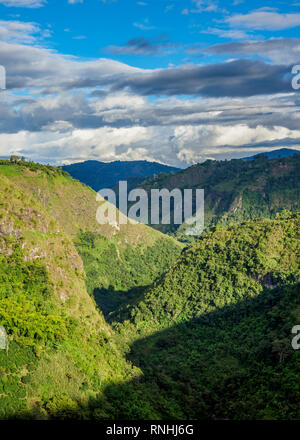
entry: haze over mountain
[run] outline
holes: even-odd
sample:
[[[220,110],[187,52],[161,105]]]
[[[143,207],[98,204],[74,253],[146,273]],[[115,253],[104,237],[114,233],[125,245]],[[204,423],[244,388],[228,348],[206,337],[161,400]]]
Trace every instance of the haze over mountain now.
[[[105,188],[110,188],[117,184],[122,180],[131,180],[134,185],[141,182],[146,178],[163,172],[166,173],[176,172],[180,169],[154,162],[142,161],[116,161],[107,163],[93,160],[62,166],[62,169],[66,171],[73,177],[88,185],[96,191]]]
[[[300,150],[291,149],[285,148],[284,148],[276,150],[263,152],[255,155],[254,156],[244,157],[241,159],[246,160],[252,160],[256,158],[258,156],[262,155],[270,159],[277,158],[290,157],[295,155],[300,154]]]

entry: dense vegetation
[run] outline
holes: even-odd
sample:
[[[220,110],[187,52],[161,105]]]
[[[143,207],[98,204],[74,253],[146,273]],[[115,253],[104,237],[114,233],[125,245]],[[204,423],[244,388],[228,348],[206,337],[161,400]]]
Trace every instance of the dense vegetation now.
[[[294,419],[300,418],[299,353],[291,348],[292,326],[300,324],[299,267],[300,214],[283,210],[272,219],[245,220],[227,225],[218,224],[204,233],[193,246],[184,249],[173,239],[143,225],[126,225],[121,228],[99,227],[95,220],[96,201],[94,192],[60,172],[40,165],[35,170],[20,162],[0,163],[0,323],[8,333],[9,351],[0,350],[0,418],[163,419]],[[281,196],[279,187],[273,182],[277,199],[286,197],[287,187],[295,177],[293,162],[277,163],[276,173],[283,166],[282,182],[288,182]],[[245,170],[246,181],[251,177],[247,174],[262,166],[260,160],[253,160],[254,167]],[[202,168],[213,175],[219,165],[207,162]],[[232,160],[228,165],[229,169],[236,166]],[[102,310],[110,325],[103,319]]]
[[[2,171],[4,166],[11,166],[11,171],[13,174],[17,165],[21,169],[25,168],[33,172],[41,171],[45,173],[50,176],[51,175],[61,175],[68,176],[67,172],[58,167],[53,166],[49,165],[43,165],[32,161],[28,161],[23,158],[25,157],[13,156],[9,159],[0,159],[0,164]]]
[[[109,243],[107,236],[115,240],[115,245],[130,253],[130,245],[142,247],[145,253],[154,245],[154,256],[160,261],[168,261],[165,255],[159,256],[159,251],[182,249],[173,239],[167,238],[170,248],[162,243],[163,235],[140,224],[136,229],[126,225],[117,232],[112,227],[98,228],[95,218],[97,204],[94,192],[55,168],[37,164],[33,167],[23,160],[13,159],[13,161],[1,161],[0,166],[0,324],[5,327],[9,338],[8,357],[4,350],[0,350],[0,418],[22,417],[46,418],[91,417],[91,409],[85,413],[84,407],[90,399],[102,400],[92,412],[94,417],[107,419],[110,405],[103,392],[108,384],[123,383],[141,374],[139,370],[127,362],[123,353],[126,347],[119,347],[114,333],[105,322],[101,313],[96,310],[94,301],[87,293],[82,262],[71,241],[84,225],[88,236],[88,228],[93,229],[93,239]],[[118,255],[110,255],[116,258],[109,263],[117,269]],[[84,202],[89,209],[82,210]],[[128,275],[131,268],[128,261]]]
[[[255,298],[248,298],[234,305],[218,309],[199,318],[177,324],[165,330],[153,333],[145,337],[139,336],[131,347],[130,360],[142,369],[144,378],[117,386],[108,386],[105,391],[114,409],[113,415],[118,418],[211,419],[299,419],[300,415],[299,401],[300,397],[299,377],[300,373],[300,353],[291,348],[291,328],[300,322],[299,284],[263,292]]]
[[[299,295],[300,255],[299,251],[300,215],[284,213],[275,220],[251,221],[225,228],[219,227],[203,236],[195,246],[185,252],[180,261],[171,268],[154,287],[148,289],[139,304],[121,311],[114,324],[122,337],[131,338],[131,360],[142,369],[144,375],[142,380],[132,382],[117,389],[110,387],[106,391],[110,399],[114,400],[118,417],[143,417],[146,411],[148,417],[218,419],[294,419],[300,417],[299,353],[291,348],[291,328],[300,322],[300,299]],[[143,398],[142,408],[137,402]],[[130,396],[124,401],[120,396]]]
[[[278,287],[296,283],[300,274],[299,264],[300,256],[299,240],[300,230],[300,214],[290,214],[284,210],[275,220],[262,220],[246,222],[225,227],[219,226],[201,236],[196,245],[186,250],[179,261],[152,287],[145,291],[144,297],[137,307],[133,308],[130,312],[130,317],[138,328],[148,333],[148,328],[156,329],[172,325],[176,323],[189,320],[239,302],[248,298],[256,297],[266,288]]]
[[[182,189],[189,188],[193,189],[197,188],[205,190],[205,224],[207,229],[219,223],[228,224],[233,221],[237,221],[260,218],[258,217],[274,218],[277,212],[284,209],[295,211],[300,210],[300,154],[291,157],[276,159],[269,159],[263,156],[257,156],[251,161],[238,160],[222,161],[208,160],[201,164],[197,164],[185,170],[169,175],[160,175],[148,179],[138,186],[147,190],[166,188],[170,190],[177,188]],[[184,226],[172,225],[159,225],[154,227],[166,233],[177,233],[177,237],[183,237]]]
[[[111,334],[99,318],[94,329],[93,325],[94,318],[90,315],[90,322],[71,314],[68,308],[61,307],[54,296],[53,286],[46,268],[40,261],[26,261],[25,256],[20,246],[15,244],[13,253],[9,256],[0,258],[0,279],[1,283],[0,300],[0,323],[5,327],[9,341],[8,355],[2,349],[0,353],[0,418],[21,417],[19,418],[80,417],[79,408],[87,402],[87,397],[102,396],[102,389],[109,384],[132,378],[139,371],[128,364],[117,348]],[[105,409],[97,411],[105,418]],[[102,398],[104,407],[106,401]]]
[[[90,232],[86,232],[80,231],[74,242],[79,253],[83,261],[86,274],[86,281],[88,292],[93,295],[98,305],[107,318],[108,313],[113,311],[124,302],[133,301],[137,300],[139,292],[149,285],[175,262],[179,257],[181,252],[181,248],[175,241],[171,240],[161,239],[157,240],[153,246],[144,246],[140,244],[134,247],[127,244],[121,245],[113,238],[109,240],[104,236]]]

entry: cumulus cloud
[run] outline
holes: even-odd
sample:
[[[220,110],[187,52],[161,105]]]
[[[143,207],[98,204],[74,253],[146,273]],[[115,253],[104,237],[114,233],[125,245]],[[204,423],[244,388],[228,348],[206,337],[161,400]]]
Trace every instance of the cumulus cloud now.
[[[279,125],[270,130],[262,126],[251,128],[244,124],[233,126],[188,126],[148,127],[134,126],[123,128],[102,127],[98,129],[85,129],[61,130],[62,127],[51,127],[40,132],[21,131],[16,134],[0,133],[0,155],[19,154],[46,162],[65,163],[89,159],[108,161],[119,159],[124,160],[137,160],[141,159],[154,160],[179,166],[191,164],[211,158],[221,158],[230,155],[241,156],[267,149],[273,149],[284,146],[300,147],[300,130],[290,131]]]
[[[290,79],[286,76],[290,71],[289,66],[271,64],[256,60],[242,60],[205,65],[186,65],[173,68],[154,70],[146,70],[135,68],[119,62],[108,59],[99,59],[91,61],[82,61],[75,57],[64,56],[48,49],[0,42],[0,58],[7,71],[7,85],[8,89],[31,88],[40,88],[49,93],[68,89],[106,86],[112,90],[129,90],[140,95],[191,95],[214,96],[229,96],[233,97],[290,92],[291,88]]]
[[[89,99],[83,92],[74,94],[70,91],[58,96],[38,97],[34,100],[18,100],[0,104],[0,155],[21,154],[45,162],[69,162],[91,158],[106,161],[120,159],[124,160],[145,159],[182,166],[211,158],[237,157],[272,148],[286,146],[297,147],[300,143],[298,103],[293,95],[282,95],[277,97],[243,98],[230,99],[210,98],[204,101],[200,98],[192,101],[173,98],[149,102],[147,98],[122,92],[111,93]]]
[[[297,55],[299,48],[297,39],[273,40],[261,42],[230,43],[208,47],[210,53],[234,56],[259,54],[273,60],[273,64],[261,60],[238,59],[228,62],[209,64],[193,64],[163,69],[147,70],[136,68],[108,59],[83,60],[36,45],[42,32],[36,24],[10,21],[8,26],[0,21],[0,58],[7,71],[7,82],[8,90],[0,95],[0,155],[21,154],[36,160],[58,164],[87,159],[110,160],[121,159],[125,160],[146,159],[182,166],[211,158],[238,157],[269,149],[287,146],[297,148],[300,144],[300,102],[299,95],[290,87],[289,66],[284,65],[280,53]],[[137,39],[122,46],[120,50],[153,53],[163,50],[172,50],[166,37],[162,36],[155,39]],[[25,35],[29,44],[19,44]]]

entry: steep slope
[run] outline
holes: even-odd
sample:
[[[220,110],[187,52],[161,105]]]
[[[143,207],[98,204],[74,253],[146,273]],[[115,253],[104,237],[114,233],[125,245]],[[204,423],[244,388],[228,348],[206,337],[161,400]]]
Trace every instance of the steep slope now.
[[[290,329],[300,324],[300,300],[299,296],[300,284],[267,290],[258,296],[204,315],[200,318],[181,323],[160,331],[151,333],[144,337],[139,336],[131,346],[130,360],[142,370],[143,375],[140,379],[117,385],[108,385],[104,391],[112,405],[114,417],[126,419],[131,418],[139,419],[144,417],[180,420],[263,420],[298,420],[300,416],[300,384],[300,351],[292,348],[291,343],[293,336]]]
[[[300,215],[283,212],[275,219],[243,222],[226,228],[219,226],[202,236],[195,246],[184,251],[180,259],[150,287],[131,298],[127,296],[118,309],[109,315],[114,327],[109,327],[86,290],[82,262],[73,243],[74,239],[85,260],[85,267],[100,263],[100,284],[109,288],[110,276],[117,282],[116,288],[126,291],[142,269],[138,264],[143,256],[150,266],[141,277],[144,281],[153,272],[157,276],[157,254],[168,264],[163,256],[168,247],[158,254],[151,252],[161,234],[141,225],[139,231],[147,231],[148,244],[140,251],[129,253],[141,247],[143,236],[128,228],[122,231],[105,229],[106,236],[91,230],[81,230],[85,216],[75,215],[79,191],[71,192],[73,181],[56,169],[18,165],[5,165],[0,173],[0,325],[4,325],[9,335],[9,351],[0,350],[0,418],[19,417],[23,418],[150,419],[219,419],[300,418],[299,352],[291,349],[291,328],[300,323],[299,276],[299,247]],[[72,203],[70,218],[78,220],[67,235],[63,230],[66,201],[61,183]],[[75,187],[86,196],[91,192],[77,182]],[[122,261],[120,274],[115,263],[120,257]],[[58,209],[57,219],[53,215],[53,203]],[[92,216],[86,215],[87,224],[92,224]],[[52,185],[53,193],[47,193],[48,183]],[[131,264],[127,273],[124,265],[127,261]],[[175,241],[169,238],[167,242],[177,246]],[[125,253],[126,240],[131,244]]]
[[[300,154],[293,157],[277,159],[269,159],[263,156],[259,156],[251,161],[238,160],[222,161],[215,161],[209,160],[204,163],[195,165],[174,175],[156,177],[148,179],[139,186],[147,190],[166,188],[170,190],[175,189],[196,188],[205,189],[205,224],[207,228],[220,222],[227,224],[233,221],[239,221],[245,219],[253,219],[261,217],[273,218],[276,212],[285,209],[296,211],[300,209]],[[164,232],[176,232],[178,225],[160,225],[154,227]],[[184,224],[177,230],[178,237],[184,229]]]
[[[95,299],[107,319],[109,313],[113,311],[122,304],[137,300],[145,287],[152,284],[154,280],[166,271],[180,256],[182,248],[177,242],[164,239],[159,239],[151,246],[147,246],[140,244],[136,246],[132,246],[119,242],[113,237],[109,239],[104,236],[90,232],[83,232],[78,234],[74,242],[84,264],[88,291]]]
[[[157,276],[161,274],[179,257],[182,247],[178,242],[143,224],[131,224],[101,225],[96,220],[96,214],[99,203],[96,199],[96,194],[91,188],[73,179],[66,173],[54,167],[43,166],[32,163],[20,162],[13,164],[8,161],[1,161],[0,166],[0,175],[6,176],[25,195],[32,197],[50,215],[55,218],[58,223],[58,230],[62,230],[72,238],[84,262],[87,282],[89,292],[92,296],[97,288],[97,299],[100,306],[112,300],[112,308],[115,300],[119,300],[118,296],[113,299],[113,293],[120,291],[125,292],[135,287],[151,284]],[[107,298],[107,293],[112,294]]]
[[[186,250],[178,262],[173,266],[145,292],[143,300],[131,310],[130,317],[141,332],[149,332],[166,327],[211,313],[221,308],[258,296],[266,289],[271,289],[288,284],[292,285],[299,281],[300,271],[300,217],[299,213],[291,214],[285,211],[274,220],[264,219],[239,223],[226,228],[219,226],[201,236],[196,245]]]
[[[300,323],[300,254],[299,238],[300,214],[283,213],[275,220],[249,221],[226,228],[218,227],[215,231],[205,234],[193,248],[187,250],[181,258],[154,287],[148,289],[143,300],[129,310],[123,310],[114,318],[121,337],[131,338],[131,350],[129,359],[143,371],[142,378],[117,386],[106,386],[105,393],[112,403],[115,417],[132,418],[144,417],[146,407],[151,415],[159,414],[166,419],[297,419],[300,415],[300,351],[292,348],[292,328]]]
[[[107,163],[98,161],[89,160],[89,161],[82,162],[64,166],[62,168],[70,174],[74,178],[88,185],[96,191],[98,191],[103,188],[110,188],[117,184],[121,180],[126,180],[132,178],[142,178],[143,181],[146,177],[161,173],[169,173],[178,171],[180,169],[154,162],[142,161],[116,161]]]
[[[108,382],[123,380],[138,374],[126,361],[115,344],[113,334],[85,289],[84,274],[82,262],[70,238],[62,231],[58,223],[36,199],[23,191],[14,182],[14,168],[9,178],[0,173],[0,324],[5,327],[9,340],[8,357],[4,350],[0,350],[0,418],[29,417],[41,418],[54,417],[71,417],[78,412],[79,405],[84,405],[92,395],[101,397],[101,386]],[[105,417],[105,399],[102,406],[98,411],[99,417]]]

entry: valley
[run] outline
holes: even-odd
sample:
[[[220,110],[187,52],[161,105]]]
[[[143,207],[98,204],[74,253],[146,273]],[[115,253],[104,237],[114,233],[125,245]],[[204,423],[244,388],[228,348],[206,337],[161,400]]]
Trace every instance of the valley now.
[[[13,164],[8,160],[0,160],[0,323],[8,333],[9,350],[0,350],[0,419],[182,420],[255,419],[299,419],[299,352],[291,347],[292,327],[300,323],[299,274],[299,241],[300,223],[297,187],[298,158],[293,157],[262,162],[256,159],[243,170],[244,188],[259,181],[264,187],[264,199],[273,200],[273,209],[247,210],[224,211],[216,211],[207,225],[205,232],[190,243],[184,243],[151,227],[141,224],[99,225],[96,221],[96,193],[59,168],[22,161]],[[208,182],[209,199],[224,178],[231,192],[233,185],[226,175],[243,166],[239,161],[205,163],[168,177],[164,174],[155,178],[158,183],[179,182],[197,185]],[[279,181],[285,185],[281,193]]]

